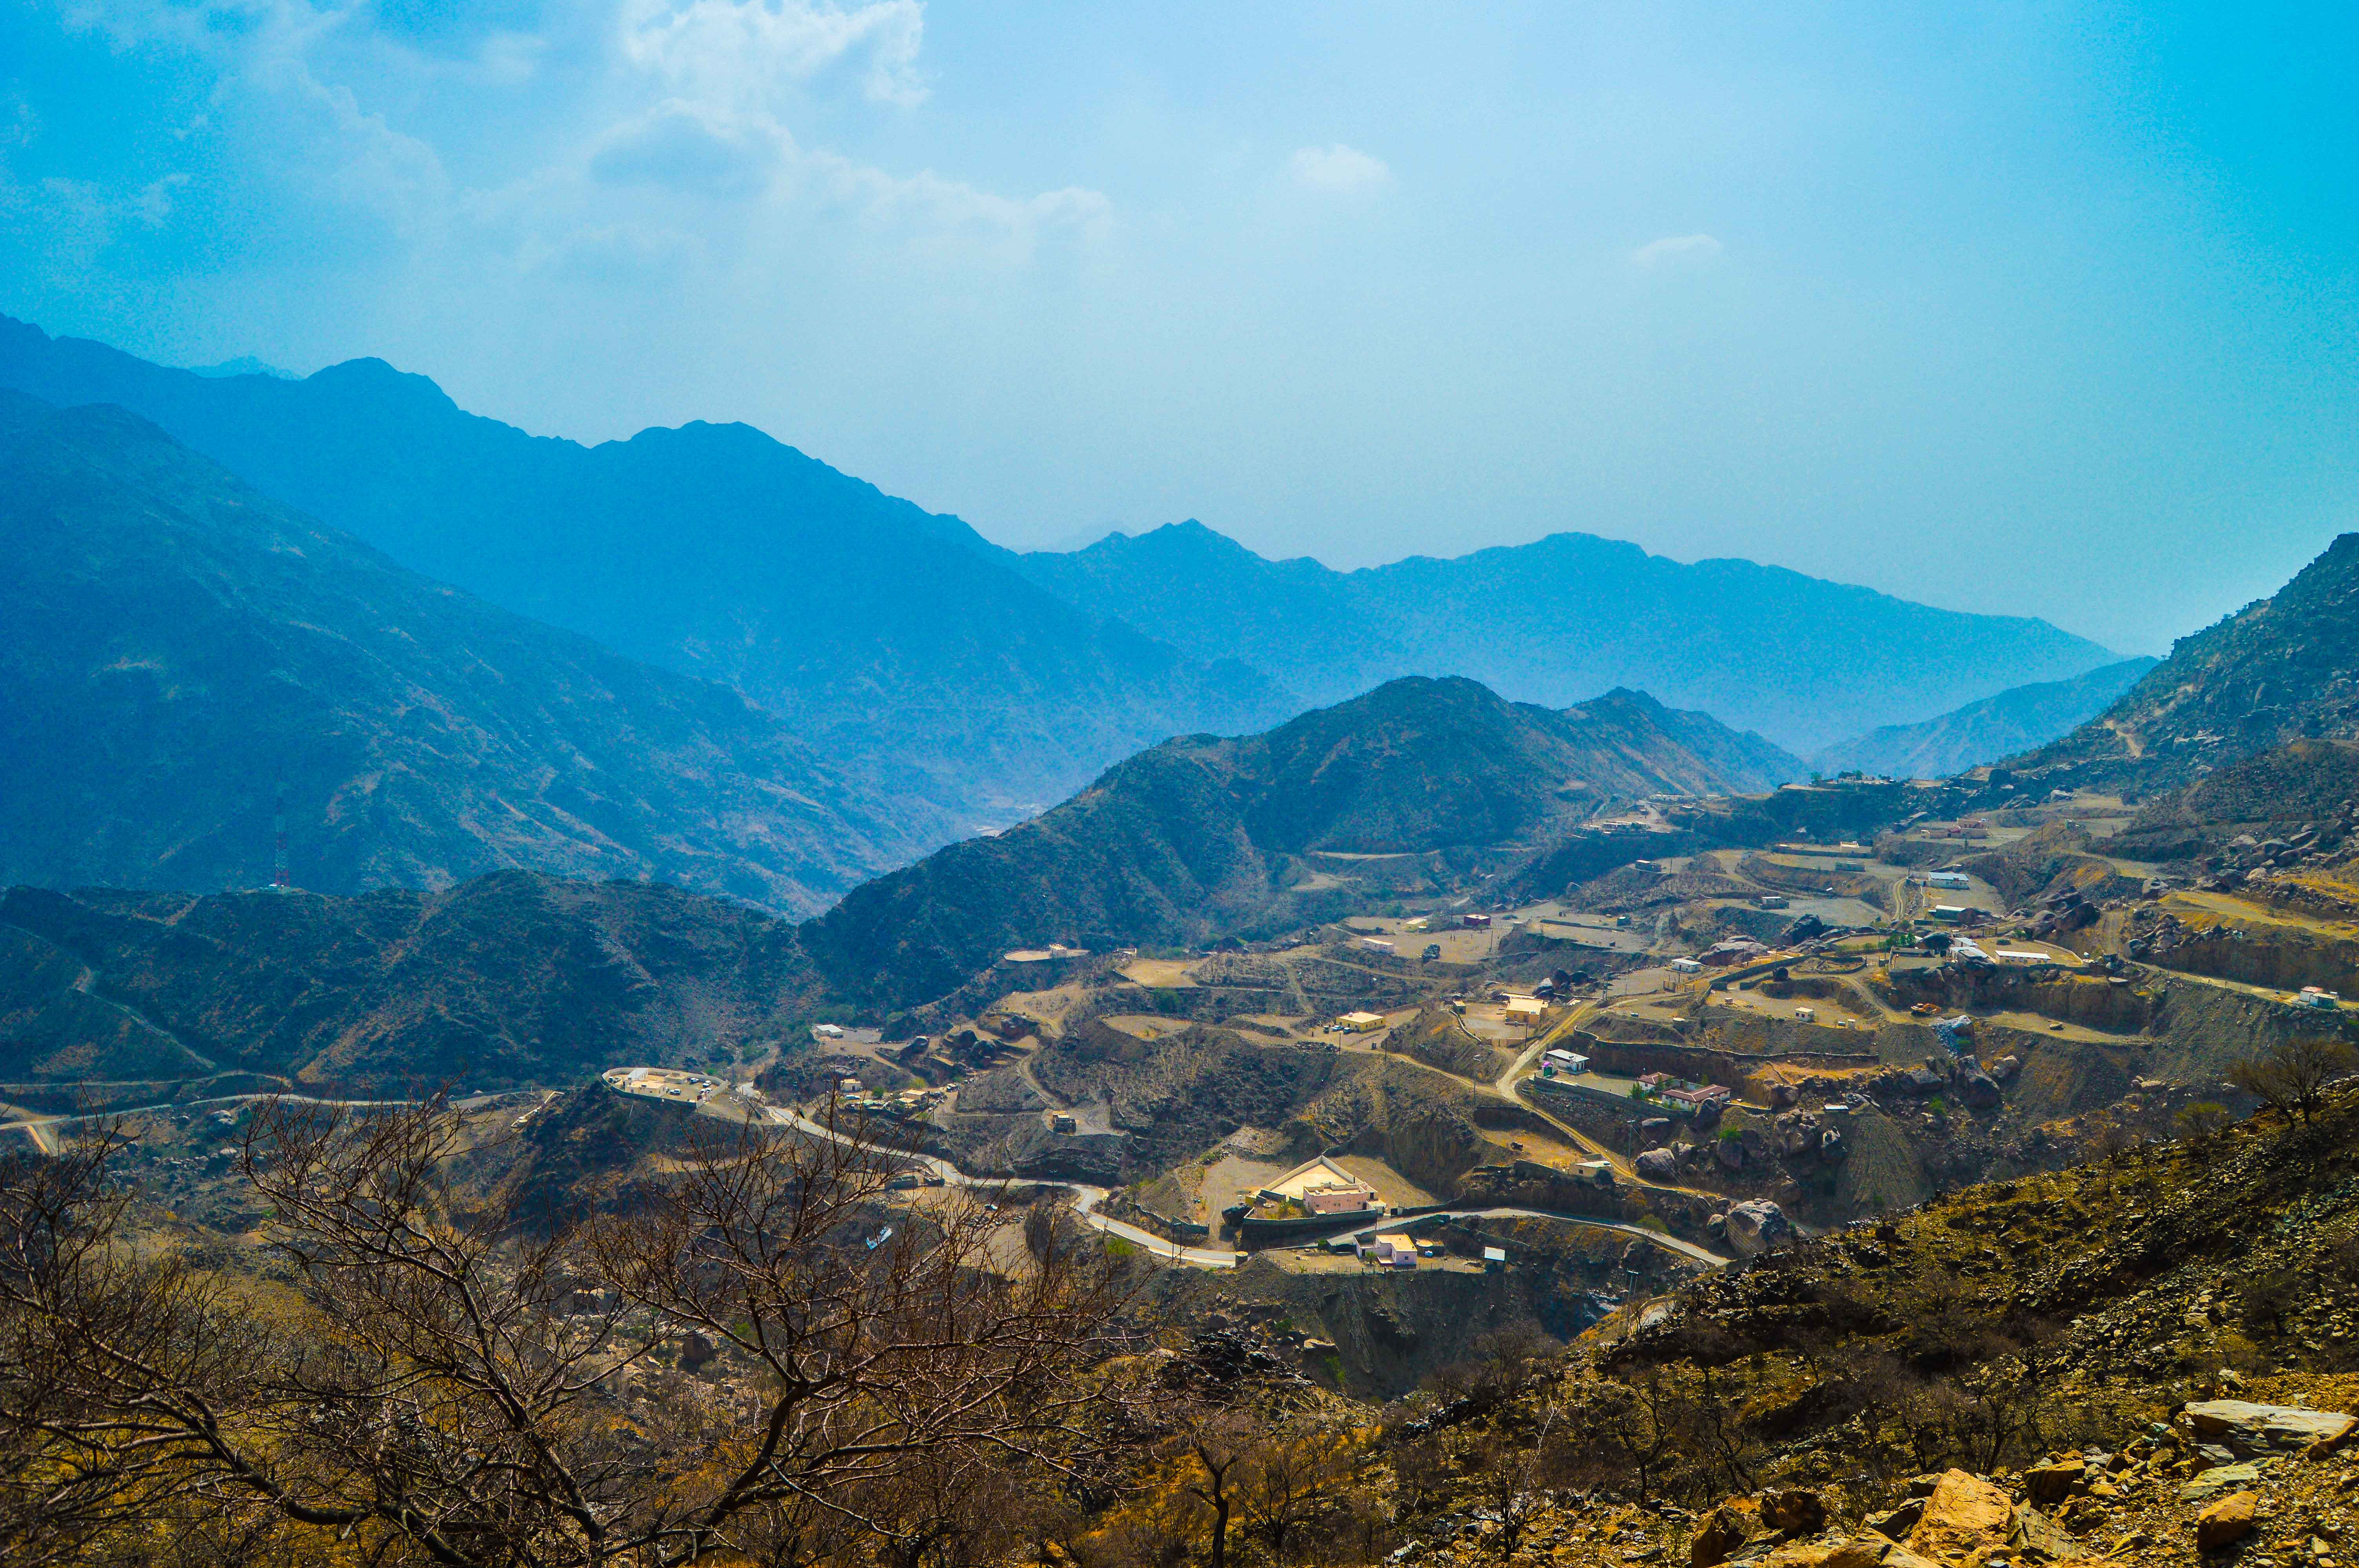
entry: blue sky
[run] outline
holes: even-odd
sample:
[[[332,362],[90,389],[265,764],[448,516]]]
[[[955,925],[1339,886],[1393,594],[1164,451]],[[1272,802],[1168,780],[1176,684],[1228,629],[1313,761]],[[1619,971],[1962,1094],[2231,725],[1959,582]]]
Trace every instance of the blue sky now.
[[[539,431],[593,440],[693,418],[740,419],[1018,546],[1195,516],[1263,551],[1353,566],[1585,529],[1682,558],[1741,555],[1960,608],[2038,614],[2130,652],[2150,650],[2274,587],[2359,521],[2359,141],[2353,16],[2343,7],[1268,5],[1180,7],[693,0],[29,5],[0,0],[0,310],[176,363],[253,355],[301,371],[366,353],[433,375],[464,406]]]

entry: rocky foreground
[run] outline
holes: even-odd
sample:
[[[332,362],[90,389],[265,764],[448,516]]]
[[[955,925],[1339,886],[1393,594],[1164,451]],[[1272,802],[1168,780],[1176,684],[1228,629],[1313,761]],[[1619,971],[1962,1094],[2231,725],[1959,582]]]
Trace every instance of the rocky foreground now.
[[[1380,1425],[1361,1428],[1325,1480],[1334,1550],[1292,1562],[1762,1565],[1766,1568],[2016,1568],[2016,1564],[2234,1563],[2247,1568],[2334,1568],[2359,1550],[2359,1087],[2347,1086],[2296,1117],[2270,1113],[2224,1130],[2136,1147],[2053,1174],[1962,1189],[1910,1212],[1777,1249],[1653,1300],[1634,1301],[1563,1353],[1520,1358],[1509,1349],[1386,1409]]]

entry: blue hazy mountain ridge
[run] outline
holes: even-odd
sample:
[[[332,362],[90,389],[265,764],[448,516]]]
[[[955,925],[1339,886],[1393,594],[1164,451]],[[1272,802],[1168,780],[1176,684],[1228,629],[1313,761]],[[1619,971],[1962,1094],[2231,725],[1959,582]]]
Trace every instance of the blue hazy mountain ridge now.
[[[1515,699],[1560,707],[1616,686],[1639,687],[1676,708],[1699,708],[1795,750],[1812,750],[1886,723],[1915,720],[2027,682],[2074,677],[2116,656],[2039,620],[1953,612],[1743,559],[1680,564],[1624,543],[1571,532],[1449,559],[1420,557],[1345,573],[1310,559],[1268,560],[1193,520],[1134,535],[1112,535],[1078,552],[1025,554],[1020,564],[1032,579],[1075,604],[1131,614],[1199,658],[1215,648],[1273,674],[1310,701],[1331,701],[1402,674],[1464,674]]]
[[[1819,752],[1810,760],[1815,768],[1829,774],[1852,770],[1891,777],[1943,778],[2027,751],[2065,735],[2099,714],[2161,661],[2149,655],[2106,665],[2069,680],[2027,684],[1915,724],[1886,726]]]
[[[139,414],[268,494],[363,538],[409,568],[636,658],[734,687],[880,795],[923,796],[973,826],[999,826],[1070,793],[1112,762],[1178,732],[1257,730],[1300,709],[1292,695],[1235,660],[1196,661],[1119,621],[1076,609],[1021,576],[1009,557],[955,517],[929,514],[742,425],[690,424],[588,448],[464,413],[430,381],[367,359],[334,365],[304,379],[197,375],[0,317],[0,384],[60,406],[110,402]]]
[[[1309,560],[1267,561],[1199,524],[1176,524],[1063,555],[1002,550],[956,517],[926,513],[744,426],[689,425],[588,449],[464,413],[429,380],[361,359],[292,382],[262,375],[203,377],[0,318],[0,383],[61,405],[112,401],[143,415],[264,491],[379,546],[405,565],[634,656],[734,686],[881,794],[920,795],[979,826],[1000,826],[1071,793],[1110,763],[1178,732],[1250,732],[1407,674],[1469,676],[1513,698],[1560,708],[1626,685],[1806,752],[1888,723],[1920,719],[2029,680],[2068,678],[2112,660],[2104,649],[2037,621],[1947,611],[1747,561],[1678,564],[1621,543],[1571,533],[1447,560],[1420,557],[1345,573]]]
[[[60,411],[17,393],[0,394],[0,882],[209,890],[265,884],[271,877],[273,809],[284,797],[295,880],[321,892],[444,885],[506,866],[578,877],[659,879],[797,915],[822,907],[848,887],[957,834],[958,826],[921,801],[869,794],[732,688],[636,661],[405,569],[365,544],[267,498],[137,416],[104,405]]]

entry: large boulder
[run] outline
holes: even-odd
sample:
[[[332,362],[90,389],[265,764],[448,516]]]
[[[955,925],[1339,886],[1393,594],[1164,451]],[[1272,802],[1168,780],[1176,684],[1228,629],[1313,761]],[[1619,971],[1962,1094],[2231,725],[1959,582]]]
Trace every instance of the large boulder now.
[[[2359,1419],[2350,1414],[2227,1400],[2191,1402],[2180,1411],[2180,1422],[2200,1442],[2219,1443],[2242,1456],[2310,1448],[2332,1449],[2344,1442],[2359,1425]]]
[[[1984,1109],[2001,1104],[2003,1095],[2000,1085],[1990,1076],[1979,1070],[1963,1075],[1959,1086],[1962,1096],[1970,1106]]]
[[[1855,1539],[1833,1541],[1820,1560],[1819,1568],[1876,1568],[1884,1560],[1886,1549],[1882,1542]]]
[[[1634,1166],[1641,1178],[1655,1181],[1670,1181],[1679,1174],[1679,1162],[1676,1152],[1668,1147],[1646,1150],[1636,1156]]]
[[[1690,1542],[1690,1568],[1716,1568],[1748,1541],[1756,1529],[1757,1519],[1748,1500],[1731,1499],[1712,1510],[1700,1524]]]
[[[2035,1502],[2051,1504],[2063,1501],[2087,1480],[2087,1472],[2084,1461],[2076,1454],[2027,1469],[2022,1474],[2025,1491]]]
[[[1727,1239],[1737,1251],[1750,1255],[1763,1250],[1791,1235],[1794,1227],[1777,1204],[1765,1199],[1753,1199],[1734,1205],[1727,1212]]]
[[[1732,1172],[1742,1171],[1745,1161],[1745,1152],[1742,1141],[1735,1138],[1723,1136],[1715,1141],[1715,1153],[1718,1163],[1723,1168]]]
[[[1813,1534],[1824,1529],[1827,1516],[1823,1501],[1816,1492],[1802,1487],[1766,1492],[1760,1499],[1762,1521],[1769,1528],[1789,1535]]]
[[[2259,1495],[2252,1490],[2242,1490],[2219,1498],[2201,1510],[2196,1520],[2195,1536],[2199,1550],[2208,1552],[2226,1547],[2244,1538],[2255,1529]]]
[[[1990,1482],[1955,1468],[1940,1476],[1905,1545],[1914,1554],[1938,1562],[1960,1562],[1979,1548],[2006,1545],[2014,1522],[2014,1507],[2006,1493]]]

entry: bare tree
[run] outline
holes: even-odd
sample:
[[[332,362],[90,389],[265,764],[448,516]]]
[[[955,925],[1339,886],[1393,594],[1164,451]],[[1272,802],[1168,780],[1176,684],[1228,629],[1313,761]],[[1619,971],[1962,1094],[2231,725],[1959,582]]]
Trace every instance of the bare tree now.
[[[172,1561],[180,1548],[171,1524],[190,1503],[211,1515],[210,1539],[191,1548],[213,1563],[240,1562],[251,1531],[238,1515],[243,1498],[218,1487],[228,1413],[239,1408],[249,1368],[277,1341],[217,1282],[171,1255],[136,1255],[115,1235],[131,1196],[106,1174],[124,1141],[114,1125],[101,1125],[61,1158],[16,1157],[0,1162],[0,1561],[27,1564],[80,1562],[125,1518],[153,1520],[155,1556]]]
[[[1225,1568],[1232,1519],[1240,1504],[1247,1468],[1262,1440],[1262,1422],[1256,1413],[1242,1408],[1207,1408],[1188,1414],[1172,1446],[1184,1465],[1182,1489],[1211,1514],[1207,1561],[1212,1568]]]
[[[1028,1467],[1068,1465],[1093,1400],[1116,1292],[1081,1249],[995,1247],[998,1220],[957,1193],[881,1230],[889,1167],[853,1141],[747,1130],[698,1138],[676,1177],[625,1213],[523,1232],[509,1204],[472,1202],[448,1184],[465,1129],[442,1105],[363,1115],[273,1101],[260,1108],[245,1145],[244,1171],[276,1216],[270,1242],[291,1267],[300,1300],[273,1311],[231,1284],[132,1250],[101,1146],[4,1184],[8,1253],[0,1265],[0,1435],[21,1478],[4,1496],[17,1536],[60,1561],[109,1527],[179,1499],[333,1534],[379,1562],[660,1567],[724,1552],[777,1564],[821,1563],[862,1541],[906,1563],[944,1560],[944,1536],[925,1498],[983,1497]],[[693,1340],[709,1357],[703,1378],[665,1366]]]
[[[1334,1509],[1339,1489],[1349,1475],[1355,1446],[1349,1432],[1330,1420],[1312,1418],[1287,1422],[1273,1427],[1247,1448],[1245,1465],[1234,1489],[1246,1532],[1265,1545],[1277,1563],[1290,1562],[1304,1535]]]
[[[2230,1070],[2230,1082],[2292,1119],[2297,1117],[2306,1129],[2321,1103],[2326,1086],[2359,1069],[2359,1052],[2344,1040],[2312,1035],[2283,1043],[2261,1055],[2238,1061]]]

